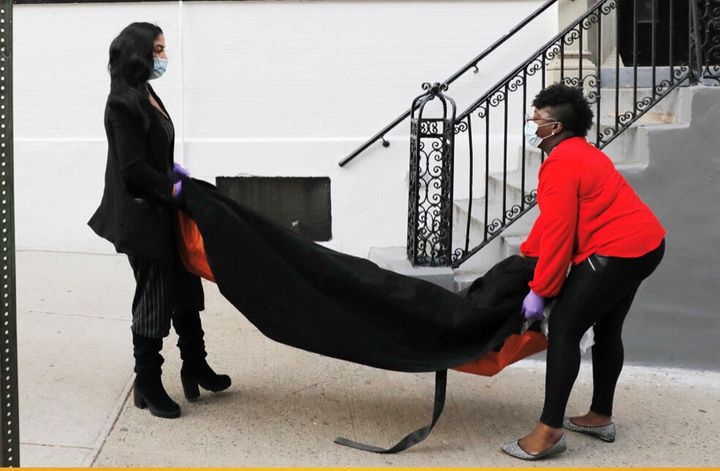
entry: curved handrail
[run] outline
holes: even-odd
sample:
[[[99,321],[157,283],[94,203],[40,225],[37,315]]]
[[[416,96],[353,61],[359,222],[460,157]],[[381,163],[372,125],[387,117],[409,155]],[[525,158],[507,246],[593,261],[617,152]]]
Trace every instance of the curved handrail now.
[[[530,55],[529,59],[523,62],[499,81],[458,116],[457,122],[460,122],[477,109],[494,94],[500,90],[528,65],[539,58],[569,33],[597,11],[605,6],[607,0],[600,0],[584,14],[573,22],[545,44],[534,53]]]
[[[446,80],[440,83],[449,85],[473,68],[477,69],[477,64],[546,10],[551,6],[557,2],[557,0],[549,0],[532,13],[507,33],[499,39]],[[415,110],[412,108],[406,111],[361,145],[345,158],[339,162],[338,166],[343,167],[367,149],[371,145],[382,138],[384,147],[389,146],[389,142],[384,139],[385,134],[394,128],[408,117]]]

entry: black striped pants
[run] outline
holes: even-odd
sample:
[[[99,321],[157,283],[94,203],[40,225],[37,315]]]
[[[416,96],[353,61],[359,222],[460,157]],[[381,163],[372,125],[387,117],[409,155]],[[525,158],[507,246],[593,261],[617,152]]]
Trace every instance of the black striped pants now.
[[[204,307],[204,295],[200,278],[188,272],[183,265],[177,254],[171,261],[160,261],[129,255],[128,256],[136,281],[136,288],[132,306],[132,331],[136,334],[146,337],[155,338],[163,338],[168,336],[172,317],[193,311],[202,311]]]

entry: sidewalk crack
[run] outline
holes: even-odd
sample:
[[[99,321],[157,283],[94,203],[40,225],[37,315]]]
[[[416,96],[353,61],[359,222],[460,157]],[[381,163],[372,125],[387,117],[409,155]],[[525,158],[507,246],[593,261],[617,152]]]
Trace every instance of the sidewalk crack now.
[[[84,446],[67,445],[59,444],[39,443],[33,442],[21,441],[20,443],[21,445],[38,446],[53,448],[74,449],[89,450],[93,450],[93,448]]]
[[[74,317],[114,321],[125,322],[129,321],[126,319],[114,318],[112,317],[96,316],[84,314],[80,314],[59,312],[38,310],[28,309],[24,309],[20,308],[19,311],[23,311],[28,313],[39,314],[44,314],[58,316]]]

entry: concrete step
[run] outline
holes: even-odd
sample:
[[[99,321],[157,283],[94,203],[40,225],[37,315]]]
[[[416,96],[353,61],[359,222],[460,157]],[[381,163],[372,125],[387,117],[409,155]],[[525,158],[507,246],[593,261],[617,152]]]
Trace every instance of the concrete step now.
[[[505,259],[511,256],[520,254],[520,246],[527,238],[527,236],[503,236],[503,255]]]
[[[401,274],[425,280],[449,290],[454,290],[453,269],[449,267],[413,267],[407,258],[407,254],[406,247],[371,247],[368,254],[368,259],[382,268]]]
[[[690,121],[690,106],[692,89],[685,87],[680,87],[663,98],[636,122],[618,136],[605,150],[613,162],[618,163],[648,163],[648,154],[647,131],[655,129],[659,125],[688,125]],[[528,176],[537,175],[541,164],[541,150],[527,145],[518,145],[516,153],[509,154],[508,169],[519,169],[525,166]],[[600,132],[610,134],[616,123],[615,88],[601,88],[603,100],[600,112]],[[628,111],[632,111],[635,97],[632,89],[621,88],[618,97],[620,115]],[[637,92],[637,99],[641,101],[652,95],[652,90],[648,88],[640,88]],[[595,142],[597,135],[597,122],[595,122],[588,134],[588,140]],[[491,172],[492,176],[497,177],[502,172]],[[592,105],[593,112],[597,114],[597,107]]]
[[[470,214],[471,234],[476,234],[480,236],[484,236],[485,226],[485,197],[470,199],[458,199],[453,201],[454,210],[453,229],[454,238],[458,240],[464,240],[466,236],[468,217]],[[491,221],[500,216],[502,209],[497,204],[491,204],[488,208],[488,220]],[[469,207],[470,203],[472,203],[472,207]]]
[[[519,246],[527,237],[539,213],[537,206],[536,206],[508,227],[493,241],[455,270],[455,289],[459,291],[469,286],[474,280],[483,275],[498,262],[508,257],[519,253]]]
[[[523,199],[529,196],[532,190],[538,189],[538,175],[525,173],[525,186],[522,188],[522,175],[520,171],[508,172],[505,179],[502,174],[490,174],[489,179],[489,188],[490,206],[495,211],[491,214],[501,218],[503,195],[505,196],[507,211],[514,206],[526,207],[521,204]],[[648,166],[648,154],[647,147],[642,147],[643,141],[639,143],[619,141],[616,146],[624,145],[627,150],[631,149],[633,159],[645,157],[643,161],[621,161],[614,164],[619,171],[640,171]],[[646,139],[648,134],[644,132],[639,134]],[[472,217],[477,217],[475,211]],[[480,202],[484,205],[484,199]]]
[[[472,199],[472,212],[470,216],[470,244],[471,248],[479,244],[484,240],[485,230],[485,198]],[[453,239],[460,242],[460,246],[464,247],[467,233],[468,215],[468,205],[470,201],[466,199],[454,200]],[[494,200],[488,207],[488,220],[492,222],[501,220],[503,208],[500,200]],[[520,217],[509,227],[520,227],[521,222],[524,218]],[[510,218],[506,218],[506,222],[511,222]],[[524,226],[521,232],[525,230]]]
[[[404,275],[423,279],[450,290],[459,291],[467,287],[476,279],[483,275],[498,262],[507,257],[518,254],[520,245],[527,237],[528,228],[535,219],[533,215],[520,219],[530,223],[518,228],[511,232],[512,226],[491,242],[457,269],[453,269],[449,267],[412,267],[407,258],[405,247],[375,247],[370,249],[368,258],[382,268],[387,269]],[[464,242],[454,241],[453,248],[464,247]],[[520,221],[517,225],[521,226]]]
[[[525,171],[523,187],[523,173],[519,170],[508,172],[506,176],[499,172],[490,174],[488,179],[489,185],[489,197],[492,205],[498,208],[498,214],[502,215],[502,206],[503,196],[505,196],[506,205],[505,203],[506,211],[515,206],[525,207],[521,203],[531,192],[537,188],[538,180],[538,173]]]
[[[468,214],[471,213],[470,224],[471,222],[471,234],[475,233],[482,235],[484,231],[484,208],[485,198],[477,198],[472,200],[466,199],[458,199],[453,201],[453,230],[454,238],[460,240],[464,238],[467,230]]]
[[[600,72],[601,82],[606,87],[617,87],[623,89],[630,89],[636,86],[640,89],[650,89],[653,85],[653,71],[652,67],[641,66],[637,68],[637,82],[635,78],[635,68],[631,67],[620,67],[618,76],[615,67],[603,67]],[[671,79],[671,71],[670,67],[655,67],[655,85],[659,86],[662,82]],[[679,69],[675,68],[676,72]]]
[[[620,88],[617,98],[617,105],[615,97],[616,88],[602,88],[601,93],[602,99],[600,113],[601,124],[614,125],[616,116],[634,110],[636,102],[641,103],[645,100],[654,98],[652,88],[638,88],[637,93],[631,88]],[[660,99],[637,123],[642,124],[670,124],[690,121],[689,110],[682,104],[687,94],[687,88],[680,88]],[[597,107],[593,105],[593,112],[597,114]]]
[[[647,166],[649,161],[649,147],[648,138],[649,132],[660,126],[672,126],[664,124],[638,124],[627,129],[603,150],[618,168],[643,168]],[[540,150],[528,150],[529,157],[526,157],[526,162],[538,162],[530,167],[526,167],[524,193],[522,183],[522,172],[518,170],[508,172],[506,181],[507,206],[520,205],[523,195],[527,195],[537,188],[540,157]],[[504,178],[502,172],[491,172],[488,179],[489,185],[489,196],[492,204],[502,204]],[[589,138],[595,136],[594,126]],[[674,126],[685,126],[676,124]]]
[[[452,291],[456,291],[470,285],[474,280],[485,273],[501,259],[502,241],[502,236],[499,236],[459,268],[455,269],[448,267],[413,267],[408,260],[405,247],[373,247],[369,250],[368,259],[382,268],[401,274],[425,280]],[[464,246],[464,242],[454,241],[453,248]]]
[[[649,151],[649,138],[650,134],[658,130],[667,130],[672,129],[687,128],[690,124],[682,123],[677,123],[673,124],[645,124],[631,127],[621,134],[602,149],[611,159],[615,164],[618,169],[622,170],[644,168],[648,166],[650,158]]]
[[[621,132],[610,144],[605,146],[603,150],[616,165],[630,163],[640,163],[647,164],[649,156],[648,151],[648,127],[663,126],[667,124],[649,123],[642,124],[638,122]],[[601,132],[606,136],[611,136],[615,127],[614,123],[609,125],[601,124]],[[595,142],[597,129],[595,123],[589,132],[588,137],[591,141]]]
[[[633,163],[642,163],[647,164],[648,154],[647,131],[663,125],[683,125],[680,114],[671,116],[661,111],[654,115],[650,112],[638,121],[625,130],[604,150],[615,164]],[[527,145],[519,146],[515,155],[515,161],[508,161],[508,168],[515,169],[510,172],[518,172],[524,166],[526,170],[526,182],[536,183],[539,170],[542,163],[542,152],[537,148]],[[614,116],[603,116],[600,126],[600,132],[610,134],[615,126]],[[597,137],[597,123],[594,123],[588,133],[587,139],[594,143]],[[491,178],[501,179],[502,172],[495,171],[490,173]],[[518,177],[515,181],[520,181]],[[532,189],[536,188],[531,185]]]
[[[526,143],[524,153],[524,162],[523,159],[523,146],[519,146],[517,156],[517,164],[514,168],[520,169],[524,166],[528,175],[537,175],[538,172],[542,163],[542,152],[539,148],[527,145]]]

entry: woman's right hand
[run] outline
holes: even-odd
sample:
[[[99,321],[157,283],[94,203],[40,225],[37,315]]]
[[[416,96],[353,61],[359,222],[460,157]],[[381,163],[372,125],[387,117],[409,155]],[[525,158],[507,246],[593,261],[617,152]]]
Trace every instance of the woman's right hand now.
[[[173,186],[172,191],[172,195],[173,199],[178,200],[180,199],[182,191],[182,180],[178,180]]]

